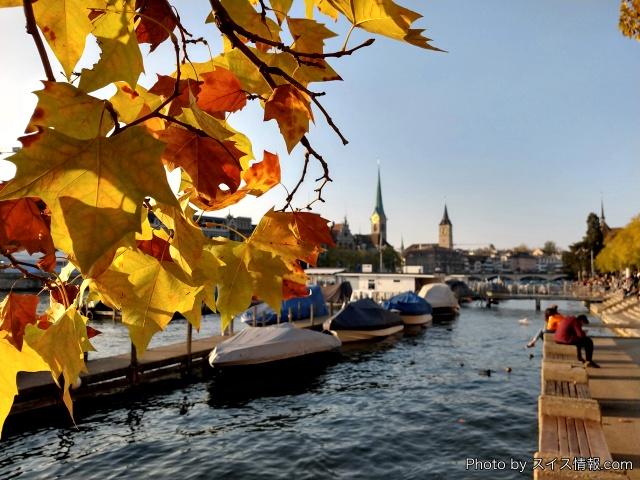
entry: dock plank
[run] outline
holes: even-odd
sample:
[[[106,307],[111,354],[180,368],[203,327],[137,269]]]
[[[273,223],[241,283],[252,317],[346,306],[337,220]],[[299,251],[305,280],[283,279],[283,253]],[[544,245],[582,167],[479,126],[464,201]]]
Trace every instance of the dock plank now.
[[[569,455],[569,444],[567,426],[567,417],[557,417],[558,427],[558,436],[559,448],[558,450],[561,456],[565,456]]]

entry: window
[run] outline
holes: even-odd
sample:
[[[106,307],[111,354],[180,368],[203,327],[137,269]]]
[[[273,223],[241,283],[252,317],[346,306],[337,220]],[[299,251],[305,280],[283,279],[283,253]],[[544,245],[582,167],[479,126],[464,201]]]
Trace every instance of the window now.
[[[375,279],[368,279],[368,289],[371,290],[375,290]]]

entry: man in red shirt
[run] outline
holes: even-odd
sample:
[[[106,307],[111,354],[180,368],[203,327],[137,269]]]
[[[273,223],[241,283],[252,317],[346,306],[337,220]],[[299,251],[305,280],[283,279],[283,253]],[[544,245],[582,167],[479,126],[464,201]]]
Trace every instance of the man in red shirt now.
[[[592,340],[586,334],[582,328],[582,324],[588,324],[588,318],[584,315],[579,315],[577,318],[573,316],[567,316],[560,322],[556,330],[554,338],[556,343],[563,344],[576,345],[577,349],[577,357],[579,362],[584,362],[587,367],[600,368],[592,359],[594,346]],[[586,357],[586,362],[583,358],[581,349],[584,348]]]

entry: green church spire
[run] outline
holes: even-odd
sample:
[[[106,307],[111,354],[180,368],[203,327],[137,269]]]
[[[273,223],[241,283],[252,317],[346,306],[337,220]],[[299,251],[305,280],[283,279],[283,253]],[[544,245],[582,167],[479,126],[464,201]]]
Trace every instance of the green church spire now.
[[[385,216],[383,205],[381,187],[380,167],[378,163],[378,176],[377,187],[376,202],[375,206],[374,213],[377,213],[380,217]]]

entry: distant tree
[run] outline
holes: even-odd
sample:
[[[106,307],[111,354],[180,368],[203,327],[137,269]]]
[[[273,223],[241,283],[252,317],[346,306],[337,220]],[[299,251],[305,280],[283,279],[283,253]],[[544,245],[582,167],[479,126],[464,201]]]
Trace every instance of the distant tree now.
[[[608,240],[606,245],[596,259],[596,265],[599,270],[609,272],[622,270],[628,267],[640,267],[640,216],[636,216],[630,223],[617,233],[612,239]]]
[[[640,0],[621,0],[620,11],[619,28],[624,35],[637,40],[640,40]]]
[[[514,247],[513,251],[516,253],[529,253],[530,251],[529,247],[525,244],[523,243],[519,245],[515,247]]]
[[[553,241],[546,241],[542,249],[543,253],[548,256],[554,255],[558,252],[558,248],[555,242]]]
[[[590,213],[587,218],[587,230],[585,235],[582,240],[569,246],[569,250],[563,253],[562,259],[565,272],[575,278],[581,278],[587,275],[591,270],[591,257],[595,258],[599,254],[603,247],[603,236],[598,216],[594,213]]]

